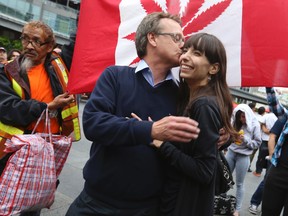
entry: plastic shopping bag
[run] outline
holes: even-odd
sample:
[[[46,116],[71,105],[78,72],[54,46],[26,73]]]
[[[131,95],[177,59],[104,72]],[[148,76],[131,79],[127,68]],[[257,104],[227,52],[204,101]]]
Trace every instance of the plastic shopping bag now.
[[[70,137],[59,135],[53,135],[52,133],[51,138],[51,142],[53,146],[54,150],[55,164],[56,173],[56,177],[58,178],[63,168],[66,161],[72,145],[72,138]],[[43,138],[49,136],[46,134],[40,134]]]
[[[48,208],[53,204],[55,195],[56,185],[56,181],[60,174],[68,156],[72,143],[72,139],[69,137],[51,134],[50,124],[50,120],[48,116],[48,110],[44,110],[38,120],[32,133],[33,134],[14,135],[11,140],[7,140],[5,144],[6,145],[5,152],[8,153],[12,153],[0,178],[0,216],[16,214],[23,211],[35,211],[44,208]],[[45,129],[44,133],[40,133],[34,134],[35,129],[43,117],[46,112]]]
[[[30,135],[23,135],[13,136],[11,140],[7,140],[5,144],[7,153],[11,152],[15,152],[9,159],[5,168],[0,178],[0,215],[11,215],[28,210],[30,211],[45,208],[49,208],[52,204],[54,200],[56,187],[56,175],[53,145],[45,140],[38,134],[32,134]]]

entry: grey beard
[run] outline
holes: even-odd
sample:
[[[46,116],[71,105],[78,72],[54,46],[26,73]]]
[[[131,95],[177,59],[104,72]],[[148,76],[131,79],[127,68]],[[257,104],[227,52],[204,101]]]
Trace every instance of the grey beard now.
[[[28,58],[26,58],[24,57],[21,62],[20,67],[20,73],[22,77],[23,75],[27,74],[27,70],[28,72],[33,65],[33,62]]]

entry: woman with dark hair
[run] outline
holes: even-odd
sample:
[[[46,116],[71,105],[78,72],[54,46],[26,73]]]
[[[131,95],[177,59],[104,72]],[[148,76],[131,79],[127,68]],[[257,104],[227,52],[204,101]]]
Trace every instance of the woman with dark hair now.
[[[178,113],[193,119],[199,123],[200,132],[198,138],[188,143],[179,143],[163,142],[155,140],[152,143],[158,148],[161,155],[167,164],[166,174],[166,181],[162,198],[161,214],[166,216],[169,215],[182,216],[191,215],[212,216],[213,212],[215,181],[217,166],[216,160],[218,152],[217,146],[220,128],[224,128],[233,137],[237,135],[230,122],[232,111],[232,99],[226,81],[226,69],[227,65],[225,48],[219,39],[212,35],[204,33],[200,33],[191,36],[185,43],[183,49],[183,53],[180,58],[180,85],[179,106]]]
[[[8,61],[12,61],[13,60],[21,54],[21,51],[17,49],[13,49],[11,50],[10,50],[7,57]]]
[[[234,216],[238,216],[241,208],[244,196],[244,180],[248,169],[250,164],[250,156],[255,148],[256,149],[260,146],[261,142],[261,134],[260,125],[255,115],[250,107],[246,104],[239,104],[233,111],[232,120],[232,124],[235,129],[239,134],[236,138],[235,142],[230,145],[226,154],[226,158],[230,168],[231,172],[236,171],[236,201],[237,199],[236,207],[236,211],[234,212]]]

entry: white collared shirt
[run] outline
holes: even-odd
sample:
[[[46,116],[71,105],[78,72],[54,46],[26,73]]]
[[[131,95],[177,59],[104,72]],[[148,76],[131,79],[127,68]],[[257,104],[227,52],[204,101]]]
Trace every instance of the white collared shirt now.
[[[156,87],[164,82],[168,80],[173,80],[177,85],[177,83],[173,75],[172,74],[171,69],[168,73],[165,79],[157,84],[155,85],[154,86],[154,81],[152,72],[149,67],[145,60],[141,59],[137,66],[135,70],[135,73],[142,72],[142,73],[144,77],[147,81],[152,87]]]

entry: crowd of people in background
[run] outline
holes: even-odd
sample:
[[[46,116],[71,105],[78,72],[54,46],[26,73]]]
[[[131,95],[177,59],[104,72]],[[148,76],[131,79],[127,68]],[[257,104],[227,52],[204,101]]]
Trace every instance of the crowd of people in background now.
[[[5,47],[0,47],[0,63],[4,65],[5,64],[11,61],[12,61],[21,54],[21,51],[17,49],[11,49],[7,54],[7,51]]]
[[[7,61],[7,51],[4,47],[0,47],[0,62],[1,64],[5,64]]]

